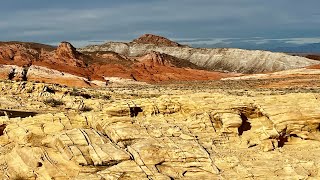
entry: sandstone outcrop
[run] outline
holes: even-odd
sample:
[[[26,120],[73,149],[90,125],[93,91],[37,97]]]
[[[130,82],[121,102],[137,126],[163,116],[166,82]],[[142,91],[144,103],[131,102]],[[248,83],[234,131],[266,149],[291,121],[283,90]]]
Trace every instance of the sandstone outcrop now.
[[[250,95],[240,96],[207,89],[197,90],[193,92],[173,90],[163,91],[162,95],[156,97],[114,98],[122,93],[127,94],[135,89],[140,94],[144,92],[159,92],[156,86],[146,86],[140,90],[132,88],[125,89],[101,90],[81,89],[82,93],[87,93],[88,98],[79,92],[75,96],[75,90],[66,87],[25,82],[16,83],[0,82],[1,93],[0,114],[0,146],[1,150],[0,177],[4,179],[102,179],[240,179],[250,178],[267,179],[271,178],[290,179],[316,179],[320,177],[318,156],[320,135],[319,126],[320,122],[319,93],[291,93],[279,95],[266,95],[265,93],[252,91]],[[48,108],[44,103],[49,97],[62,101],[63,105]],[[111,99],[103,99],[92,93],[113,93]],[[93,109],[89,111],[76,110],[83,104]],[[56,93],[44,92],[44,86]]]
[[[138,62],[132,65],[133,69],[132,74],[136,80],[151,82],[172,81],[182,81],[189,80],[187,81],[200,80],[217,80],[229,76],[236,76],[236,74],[228,74],[217,72],[212,72],[208,71],[200,70],[201,68],[189,62],[164,54],[157,52],[151,52],[143,56],[136,59]]]
[[[91,82],[87,79],[83,77],[76,76],[71,74],[40,66],[32,65],[28,67],[22,67],[14,65],[0,65],[0,79],[6,79],[18,81],[24,81],[43,82],[62,85],[80,87],[86,87],[90,86],[94,87],[98,85],[95,84],[100,82],[99,81]],[[104,85],[99,85],[102,86],[106,86],[104,82]]]
[[[86,67],[86,65],[84,61],[83,60],[84,58],[82,54],[77,51],[76,50],[70,43],[66,42],[61,42],[55,51],[55,59],[57,59],[57,62],[54,63],[60,63],[64,62],[66,66],[67,65],[73,67]]]

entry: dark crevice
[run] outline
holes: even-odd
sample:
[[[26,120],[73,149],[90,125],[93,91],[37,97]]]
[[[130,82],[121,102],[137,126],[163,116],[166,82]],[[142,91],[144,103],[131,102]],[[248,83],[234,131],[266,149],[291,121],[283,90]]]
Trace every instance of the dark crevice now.
[[[8,79],[10,80],[14,80],[13,79],[15,76],[15,68],[14,68],[12,69],[11,69],[8,75]]]
[[[299,136],[295,134],[292,134],[288,135],[284,134],[280,136],[279,135],[278,143],[278,147],[283,147],[286,143],[290,141],[290,137],[301,138]]]
[[[135,106],[137,107],[130,107],[130,117],[134,117],[138,116],[139,113],[144,111],[141,109],[143,108],[139,107]]]
[[[251,129],[251,124],[252,123],[248,122],[248,119],[246,115],[242,113],[241,112],[240,116],[242,120],[242,124],[241,125],[238,129],[238,132],[240,136],[244,133],[243,132],[247,131]]]
[[[248,148],[256,147],[258,144],[252,144],[251,146],[250,144]]]
[[[133,80],[136,81],[138,80],[133,76],[135,75],[132,74],[130,75]]]
[[[295,134],[290,134],[290,138],[291,137],[301,138],[297,135]]]
[[[30,116],[32,117],[38,114],[39,113],[33,112],[22,111],[8,110],[1,110],[0,108],[0,117],[2,113],[3,114],[7,115],[9,118],[13,118],[22,117],[20,118],[30,117]]]
[[[1,137],[4,133],[4,131],[7,125],[6,124],[2,124],[1,126],[0,124],[0,135]]]
[[[284,146],[287,141],[288,143],[288,136],[284,134],[283,134],[279,136],[278,143],[278,147],[283,147]]]
[[[102,162],[102,165],[99,166],[105,166],[109,167],[114,166],[124,161],[111,160],[107,162]]]
[[[47,92],[50,93],[55,94],[55,90],[54,89],[47,86],[46,86],[43,88],[43,92]]]
[[[156,164],[155,165],[156,168],[159,173],[161,173],[161,172],[158,166],[160,166],[166,161],[162,161]]]
[[[186,176],[184,175],[189,171],[184,171],[182,174],[182,176]]]

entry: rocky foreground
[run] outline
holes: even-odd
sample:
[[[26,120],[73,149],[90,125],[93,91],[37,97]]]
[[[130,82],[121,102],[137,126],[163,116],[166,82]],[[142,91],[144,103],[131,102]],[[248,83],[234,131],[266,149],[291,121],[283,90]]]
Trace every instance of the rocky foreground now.
[[[283,89],[258,88],[253,81],[226,80],[222,82],[208,82],[205,87],[198,83],[194,85],[175,85],[161,86],[150,85],[99,89],[83,88],[79,89],[41,83],[5,81],[0,82],[0,179],[175,179],[320,179],[320,173],[320,125],[320,91],[318,86],[312,86],[314,89]],[[270,80],[259,80],[258,84],[274,83]],[[241,83],[247,84],[245,88]],[[239,87],[234,84],[240,83]]]

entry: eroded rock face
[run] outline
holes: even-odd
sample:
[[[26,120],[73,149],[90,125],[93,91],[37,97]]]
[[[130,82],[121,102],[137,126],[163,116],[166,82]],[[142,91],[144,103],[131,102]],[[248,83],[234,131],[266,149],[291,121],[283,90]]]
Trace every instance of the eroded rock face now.
[[[215,80],[220,79],[227,76],[236,76],[236,74],[229,74],[217,72],[212,72],[208,71],[200,70],[201,68],[193,64],[166,54],[164,54],[157,52],[150,52],[144,56],[137,58],[138,62],[132,65],[133,70],[132,74],[136,80],[150,82],[181,81],[190,80],[188,81],[203,80]]]
[[[304,179],[311,178],[318,179],[320,174],[319,170],[320,110],[319,93],[294,93],[278,95],[269,95],[252,92],[251,96],[240,96],[219,92],[211,91],[199,93],[188,93],[188,91],[163,91],[171,94],[147,98],[115,98],[111,100],[102,99],[91,93],[103,93],[108,90],[92,91],[86,91],[93,98],[87,98],[79,93],[78,97],[67,92],[72,89],[56,86],[49,86],[44,84],[18,83],[12,84],[1,82],[1,101],[0,106],[1,112],[5,112],[7,106],[23,112],[26,107],[31,108],[37,113],[29,117],[7,117],[6,113],[0,114],[0,129],[3,133],[0,137],[1,158],[0,169],[0,178],[5,179],[23,178],[28,179],[140,179],[234,179],[257,178]],[[49,98],[58,99],[65,104],[57,107],[48,107],[42,102]],[[73,109],[85,105],[91,107],[92,111],[81,111]],[[53,89],[55,93],[44,92],[44,87]],[[133,88],[116,91],[127,94]],[[146,90],[151,93],[159,90],[150,88]],[[15,93],[20,98],[14,98],[11,93]],[[147,88],[143,88],[138,92],[142,93]]]
[[[61,42],[56,51],[56,55],[62,58],[76,59],[77,57],[78,52],[76,50],[70,43],[66,42]]]
[[[142,57],[129,57],[110,51],[93,52],[84,54],[79,52],[68,42],[63,42],[55,49],[49,46],[39,44],[25,43],[16,43],[6,43],[0,44],[0,64],[9,65],[14,65],[27,68],[31,66],[44,67],[53,71],[58,71],[62,74],[69,74],[92,81],[102,81],[105,85],[109,82],[104,80],[107,78],[121,78],[129,80],[139,81],[151,83],[157,83],[163,81],[199,80],[214,80],[229,76],[225,74],[217,72],[202,71],[198,71],[198,69],[203,69],[192,63],[172,56],[157,52],[152,52]],[[47,78],[41,78],[45,82],[51,83],[60,76],[54,76],[51,80]],[[63,82],[63,85],[66,85],[65,78],[63,79],[58,79],[57,83]],[[72,86],[79,83],[66,84]],[[4,77],[4,79],[11,79],[13,78],[8,78]],[[90,81],[87,86],[91,85]],[[189,68],[187,70],[182,68]],[[5,69],[1,71],[7,71]]]
[[[82,54],[77,51],[76,50],[70,43],[66,42],[65,42],[60,43],[60,44],[55,52],[55,56],[58,61],[58,63],[61,63],[61,61],[66,63],[66,65],[78,67],[86,67],[86,65],[83,60],[84,59]]]
[[[152,52],[144,56],[139,58],[138,61],[142,64],[153,67],[156,66],[166,66],[171,67],[175,66],[168,60],[170,59],[163,57],[166,55],[156,52]]]
[[[112,42],[101,45],[93,45],[80,49],[80,51],[113,51],[126,56],[142,56],[154,51],[166,54],[181,59],[186,60],[202,68],[210,70],[214,70],[253,74],[254,73],[261,73],[279,71],[319,64],[319,61],[313,60],[307,58],[289,55],[282,53],[275,53],[266,51],[254,50],[250,50],[219,48],[215,49],[183,47],[171,46],[160,46],[151,44],[137,43],[129,43]]]
[[[10,43],[6,44],[0,44],[0,63],[3,64],[15,64],[20,66],[29,65],[35,60],[38,59],[39,55],[39,52],[33,49],[31,49],[27,47],[22,44],[14,43]]]

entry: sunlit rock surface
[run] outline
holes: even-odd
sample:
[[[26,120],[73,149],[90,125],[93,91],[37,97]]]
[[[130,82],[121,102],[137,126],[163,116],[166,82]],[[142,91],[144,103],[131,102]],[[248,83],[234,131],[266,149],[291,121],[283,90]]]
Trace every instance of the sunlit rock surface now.
[[[70,88],[40,83],[1,81],[0,103],[0,179],[195,179],[320,179],[319,169],[320,165],[320,133],[319,129],[320,119],[320,94],[316,92],[296,92],[258,91],[250,90],[238,95],[236,90],[229,90],[206,88],[199,89],[157,86],[112,88],[106,89]]]

